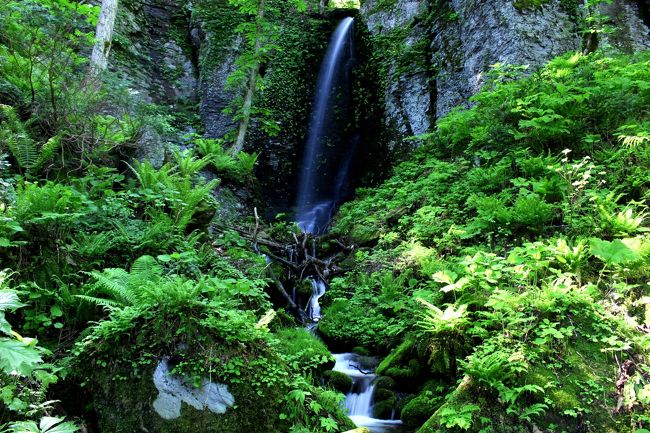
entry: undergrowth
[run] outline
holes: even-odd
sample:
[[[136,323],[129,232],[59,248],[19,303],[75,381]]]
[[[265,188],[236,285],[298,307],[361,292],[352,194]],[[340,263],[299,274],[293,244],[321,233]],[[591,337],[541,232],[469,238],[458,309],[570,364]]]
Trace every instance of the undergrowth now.
[[[547,432],[633,432],[648,428],[649,382],[647,316],[650,247],[647,219],[650,179],[649,114],[650,57],[645,53],[633,56],[565,55],[529,76],[513,80],[506,69],[494,69],[490,83],[472,99],[471,109],[458,109],[438,121],[436,131],[419,138],[428,142],[394,170],[393,176],[378,187],[359,190],[355,201],[343,205],[333,230],[360,246],[354,257],[354,271],[333,281],[320,329],[328,342],[350,346],[361,345],[390,354],[378,368],[378,374],[393,378],[401,390],[419,394],[415,402],[394,403],[404,421],[422,433],[449,431],[496,432],[542,431]],[[432,379],[438,385],[424,387]]]

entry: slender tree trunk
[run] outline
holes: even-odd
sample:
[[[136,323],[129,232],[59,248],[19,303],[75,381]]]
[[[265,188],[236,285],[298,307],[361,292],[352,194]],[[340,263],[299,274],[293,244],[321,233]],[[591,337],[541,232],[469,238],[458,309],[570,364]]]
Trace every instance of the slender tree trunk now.
[[[247,131],[250,121],[251,110],[254,96],[255,94],[260,67],[260,54],[262,41],[263,23],[265,11],[265,0],[260,0],[258,11],[256,27],[256,36],[254,48],[255,59],[255,63],[250,72],[249,81],[242,109],[242,115],[238,130],[236,141],[232,149],[233,154],[239,153],[243,148]]]
[[[90,66],[93,74],[97,74],[102,72],[107,68],[113,32],[118,6],[118,0],[102,0],[101,10],[96,30],[95,42],[91,57]]]

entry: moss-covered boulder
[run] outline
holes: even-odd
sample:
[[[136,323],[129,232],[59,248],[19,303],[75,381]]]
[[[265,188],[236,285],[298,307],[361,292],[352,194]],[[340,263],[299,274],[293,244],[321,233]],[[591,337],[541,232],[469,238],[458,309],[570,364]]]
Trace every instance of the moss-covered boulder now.
[[[375,381],[375,388],[378,390],[382,389],[393,390],[396,388],[396,383],[394,379],[390,377],[384,376],[379,376]]]
[[[373,417],[379,419],[391,419],[393,414],[394,408],[394,402],[389,400],[385,400],[387,401],[378,402],[373,405],[372,409],[373,413]]]
[[[427,390],[421,393],[414,398],[409,400],[401,410],[400,417],[406,426],[413,428],[418,427],[425,423],[435,412],[440,406],[442,398]]]
[[[343,393],[347,393],[351,390],[353,382],[351,378],[345,374],[341,372],[329,370],[324,373],[323,376],[327,385],[336,390]]]
[[[159,299],[160,305],[146,305],[115,310],[109,319],[99,323],[86,338],[77,345],[75,351],[77,361],[75,371],[93,397],[93,405],[101,431],[119,433],[142,431],[165,433],[238,433],[244,431],[271,433],[289,430],[297,424],[312,429],[311,420],[324,415],[334,420],[341,430],[354,426],[341,411],[334,394],[304,382],[304,374],[330,361],[330,354],[321,342],[301,330],[280,331],[276,338],[260,323],[256,311],[232,308],[221,300],[193,299],[189,285],[178,279],[160,281],[158,285],[171,293]],[[304,405],[297,405],[287,396],[297,388],[295,383],[304,383],[299,390],[306,395]],[[278,414],[288,412],[291,403],[292,418],[281,420]],[[286,355],[294,346],[303,348],[291,357]],[[315,400],[320,408],[317,415],[309,404]]]
[[[397,402],[397,398],[396,394],[392,391],[384,388],[375,388],[375,392],[373,396],[374,401],[373,408],[373,417],[380,419],[391,419]]]
[[[393,379],[402,389],[416,391],[423,382],[419,379],[426,373],[427,369],[426,363],[419,359],[416,348],[416,342],[414,338],[409,337],[396,348],[381,362],[377,368],[376,373]]]
[[[274,335],[277,339],[276,348],[289,362],[296,363],[306,369],[311,373],[316,373],[333,368],[335,364],[335,360],[326,345],[320,339],[310,332],[303,328],[288,328],[277,331]]]
[[[370,356],[371,354],[370,350],[362,346],[355,346],[352,350],[352,352],[363,356]]]

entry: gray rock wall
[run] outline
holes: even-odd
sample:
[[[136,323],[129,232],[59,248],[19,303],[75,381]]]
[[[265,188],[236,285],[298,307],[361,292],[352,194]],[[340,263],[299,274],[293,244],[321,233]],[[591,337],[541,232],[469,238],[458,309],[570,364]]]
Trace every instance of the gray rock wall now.
[[[518,9],[511,0],[367,0],[362,4],[361,13],[370,32],[374,35],[383,65],[385,97],[384,126],[403,136],[420,134],[429,130],[436,118],[443,116],[456,106],[468,105],[469,98],[479,90],[485,81],[485,74],[494,63],[528,65],[532,71],[557,55],[582,49],[582,42],[580,11],[567,11],[560,0],[550,0],[541,8]],[[601,9],[616,27],[616,32],[601,39],[601,48],[610,46],[627,51],[650,48],[650,31],[647,25],[647,5],[646,1],[617,0]]]
[[[130,82],[133,91],[139,94],[143,100],[168,105],[192,103],[197,99],[198,70],[192,57],[192,47],[187,36],[189,32],[186,12],[183,7],[185,2],[181,0],[153,0],[146,2],[125,0],[120,2],[116,24],[112,55],[110,61],[111,68]]]
[[[581,41],[575,21],[563,10],[558,0],[552,1],[540,10],[518,11],[510,0],[491,1],[452,0],[451,9],[458,15],[453,20],[445,22],[439,19],[434,23],[432,47],[433,62],[438,72],[436,79],[437,98],[436,103],[436,116],[439,117],[447,113],[455,106],[467,104],[468,99],[480,89],[485,79],[485,73],[494,63],[528,65],[533,68],[560,54],[580,49]]]
[[[398,55],[388,59],[385,72],[388,78],[385,89],[386,123],[400,136],[406,136],[422,134],[430,128],[433,119],[432,115],[435,111],[434,103],[429,86],[429,73],[417,58],[402,64],[398,61]],[[382,8],[382,0],[371,0],[363,3],[361,9],[361,16],[365,19],[368,29],[372,34],[390,38],[392,33],[401,33],[400,38],[404,46],[398,51],[405,51],[411,49],[424,39],[428,39],[428,28],[423,22],[415,22],[417,18],[425,16],[429,13],[429,5],[427,1],[419,0],[397,0],[391,8]]]

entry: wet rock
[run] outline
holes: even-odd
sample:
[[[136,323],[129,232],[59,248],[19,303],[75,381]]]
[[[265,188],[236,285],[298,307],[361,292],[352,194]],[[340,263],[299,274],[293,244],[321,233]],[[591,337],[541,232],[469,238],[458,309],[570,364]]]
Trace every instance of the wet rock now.
[[[196,99],[198,82],[198,72],[192,58],[192,48],[189,42],[189,26],[182,18],[184,14],[181,3],[171,0],[152,0],[148,3],[127,1],[120,5],[116,22],[115,34],[109,67],[115,72],[130,83],[133,95],[138,95],[143,101],[169,105],[193,103]],[[188,42],[184,43],[185,32]]]
[[[235,128],[236,124],[230,115],[223,112],[236,95],[233,91],[225,89],[228,77],[236,68],[235,62],[239,54],[240,48],[243,42],[241,38],[237,36],[225,50],[219,50],[218,54],[211,53],[207,54],[210,58],[205,61],[209,64],[202,69],[199,86],[200,100],[200,113],[207,137],[220,138]],[[211,38],[208,34],[206,41]]]
[[[581,39],[577,25],[573,19],[561,6],[559,0],[553,0],[540,9],[517,10],[512,1],[472,2],[465,0],[452,0],[451,5],[452,13],[457,14],[457,19],[452,20],[439,18],[433,26],[432,57],[434,66],[439,72],[436,78],[436,116],[440,117],[449,112],[455,106],[467,104],[469,98],[479,90],[485,81],[485,74],[494,63],[528,65],[532,68],[542,65],[553,57],[569,51],[580,50]]]
[[[387,68],[389,77],[385,91],[385,123],[398,132],[401,137],[422,134],[430,128],[432,119],[432,102],[429,86],[429,77],[427,71],[423,69],[420,59],[416,57],[404,64],[397,58],[391,60],[391,64]],[[428,8],[428,2],[420,0],[398,0],[391,8],[383,9],[379,0],[374,0],[363,3],[361,12],[371,33],[386,36],[392,32],[405,32],[403,39],[403,51],[413,50],[418,43],[427,37],[427,30],[424,24],[420,22],[415,22],[416,18],[426,15]]]

